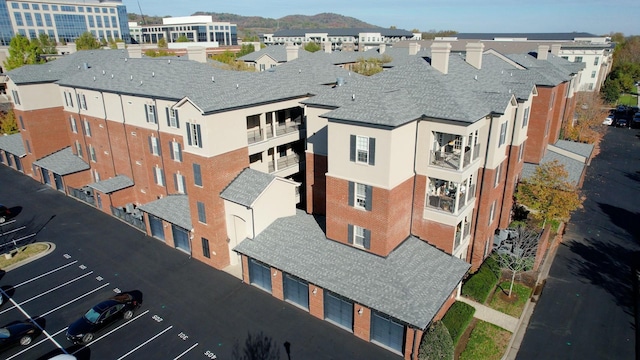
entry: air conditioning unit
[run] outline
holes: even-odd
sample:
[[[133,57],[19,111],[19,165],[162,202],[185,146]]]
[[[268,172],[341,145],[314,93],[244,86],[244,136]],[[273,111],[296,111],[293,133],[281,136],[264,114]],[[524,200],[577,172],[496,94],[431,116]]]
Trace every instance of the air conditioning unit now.
[[[125,205],[125,210],[127,213],[131,213],[133,212],[135,208],[133,204],[130,203]]]

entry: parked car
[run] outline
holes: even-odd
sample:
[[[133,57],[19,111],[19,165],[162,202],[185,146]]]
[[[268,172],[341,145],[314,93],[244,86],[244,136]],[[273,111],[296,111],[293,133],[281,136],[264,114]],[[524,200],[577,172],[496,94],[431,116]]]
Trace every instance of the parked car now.
[[[7,207],[1,204],[0,205],[0,223],[4,223],[6,220],[10,218],[12,214],[10,209]]]
[[[119,319],[129,320],[133,318],[134,312],[142,303],[142,292],[137,291],[123,292],[118,294],[105,301],[101,302],[90,309],[79,319],[72,323],[67,329],[66,336],[68,340],[76,344],[86,344],[92,341],[95,333],[106,327]]]
[[[619,127],[628,127],[628,121],[625,119],[618,119],[616,123],[616,126]]]
[[[640,111],[634,114],[634,116],[631,121],[631,127],[635,128],[639,128],[640,126]]]
[[[0,348],[4,349],[12,346],[18,344],[23,346],[27,346],[31,344],[32,340],[40,334],[40,330],[32,321],[15,321],[0,328]]]
[[[609,126],[613,124],[614,119],[612,115],[608,115],[604,120],[602,124],[604,125],[608,125]]]

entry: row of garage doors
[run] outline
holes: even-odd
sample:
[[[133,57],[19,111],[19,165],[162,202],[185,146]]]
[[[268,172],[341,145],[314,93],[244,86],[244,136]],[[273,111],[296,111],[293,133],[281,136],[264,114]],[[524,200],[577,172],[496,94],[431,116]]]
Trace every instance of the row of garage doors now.
[[[371,323],[371,341],[402,354],[404,341],[404,326],[398,322],[383,314],[372,310]],[[332,292],[324,290],[324,319],[353,333],[354,302],[350,300]],[[309,307],[309,283],[292,275],[283,273],[283,281],[284,299],[308,311]],[[250,258],[249,267],[250,283],[270,293],[272,289],[271,270],[269,266]]]

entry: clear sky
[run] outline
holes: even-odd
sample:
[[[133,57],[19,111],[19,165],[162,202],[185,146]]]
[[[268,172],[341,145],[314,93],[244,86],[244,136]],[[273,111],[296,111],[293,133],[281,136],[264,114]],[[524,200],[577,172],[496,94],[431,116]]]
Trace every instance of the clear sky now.
[[[586,32],[598,35],[620,32],[626,35],[640,35],[640,0],[540,0],[528,2],[509,0],[321,0],[264,0],[260,1],[252,0],[213,1],[191,0],[123,0],[128,12],[140,14],[140,7],[144,15],[161,16],[188,16],[198,11],[235,14],[245,16],[258,16],[277,19],[289,15],[312,15],[329,12],[352,17],[371,24],[383,27],[395,26],[399,29],[427,31],[434,30],[454,30],[458,32],[526,33],[563,32]]]

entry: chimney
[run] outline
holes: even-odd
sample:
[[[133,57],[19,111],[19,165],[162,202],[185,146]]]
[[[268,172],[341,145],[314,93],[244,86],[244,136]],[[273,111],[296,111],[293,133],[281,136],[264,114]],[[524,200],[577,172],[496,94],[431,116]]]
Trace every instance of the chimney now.
[[[379,45],[379,54],[384,54],[384,53],[386,50],[386,44],[383,43]]]
[[[538,45],[537,55],[537,59],[542,60],[547,60],[548,57],[549,47],[548,45]]]
[[[323,48],[325,53],[332,53],[332,48],[331,50],[332,45],[331,42],[327,41],[323,42]]]
[[[556,56],[559,56],[559,53],[561,49],[561,44],[552,44],[551,47],[551,53]]]
[[[127,48],[128,53],[130,58],[141,58],[142,56],[142,46],[138,44],[130,44]]]
[[[207,57],[206,50],[204,47],[198,46],[191,46],[187,47],[187,56],[189,60],[198,61],[196,62],[206,63],[207,61]]]
[[[126,44],[123,42],[118,42],[116,43],[117,49],[124,49],[126,48]]]
[[[466,62],[473,66],[477,69],[481,69],[482,61],[483,54],[484,44],[480,42],[476,43],[466,43]]]
[[[292,44],[287,44],[285,48],[286,50],[286,61],[288,62],[294,60],[298,58],[298,47]]]
[[[410,43],[409,46],[409,55],[415,55],[419,52],[420,48],[420,44],[416,43]]]
[[[451,44],[447,42],[433,42],[431,46],[431,66],[437,70],[444,74],[448,74],[448,69],[449,57],[451,48]]]

